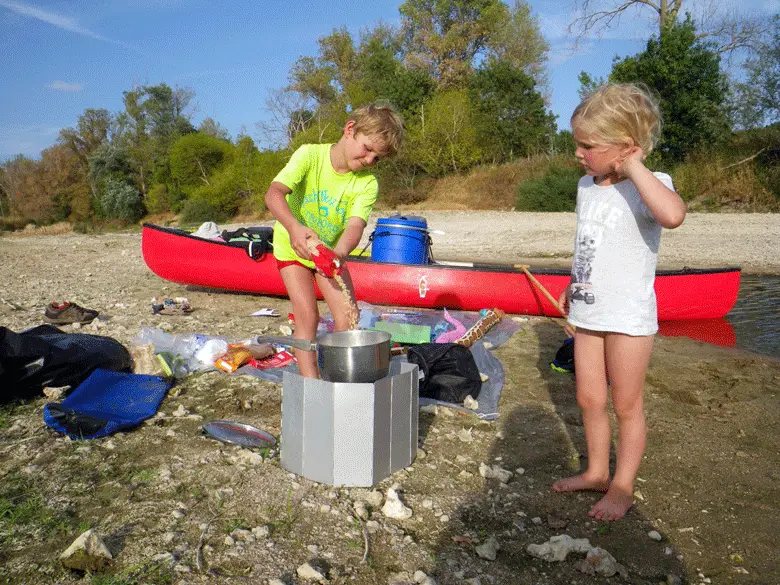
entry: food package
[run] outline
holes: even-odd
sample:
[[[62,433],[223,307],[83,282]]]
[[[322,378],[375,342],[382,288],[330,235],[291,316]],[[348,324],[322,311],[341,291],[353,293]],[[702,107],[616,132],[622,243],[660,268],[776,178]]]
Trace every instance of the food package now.
[[[340,258],[334,251],[318,240],[312,241],[310,240],[308,245],[312,255],[312,260],[320,271],[326,276],[331,278],[342,273],[343,269]]]
[[[230,373],[234,372],[243,365],[249,362],[252,357],[251,353],[242,346],[236,346],[231,348],[230,348],[214,362],[214,366],[218,369],[225,372]]]

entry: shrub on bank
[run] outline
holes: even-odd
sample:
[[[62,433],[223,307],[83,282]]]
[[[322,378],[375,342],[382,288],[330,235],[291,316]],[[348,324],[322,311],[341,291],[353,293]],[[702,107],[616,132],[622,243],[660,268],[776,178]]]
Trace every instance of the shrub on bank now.
[[[577,184],[582,175],[580,170],[567,167],[558,167],[550,169],[542,178],[528,180],[518,185],[515,210],[522,211],[571,212],[575,210]]]

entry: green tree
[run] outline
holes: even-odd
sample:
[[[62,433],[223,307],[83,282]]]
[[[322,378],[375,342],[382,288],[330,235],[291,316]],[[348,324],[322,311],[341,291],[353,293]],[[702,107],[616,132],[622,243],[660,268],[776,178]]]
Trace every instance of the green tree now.
[[[418,116],[408,122],[408,141],[404,152],[405,160],[410,164],[414,164],[430,175],[441,175],[451,172],[462,172],[472,167],[480,161],[481,154],[467,91],[462,89],[439,92],[423,105]]]
[[[546,111],[543,98],[535,88],[534,80],[509,62],[495,60],[477,70],[470,79],[469,90],[470,107],[474,112],[474,121],[482,150],[485,156],[497,162],[546,150],[555,132],[554,116]]]
[[[540,85],[545,78],[545,67],[549,45],[541,32],[538,19],[533,16],[529,4],[521,0],[516,0],[511,8],[502,4],[495,9],[500,13],[495,22],[495,26],[489,35],[486,44],[486,54],[489,59],[508,62],[515,68],[520,70],[533,79]]]
[[[170,155],[170,161],[171,177],[183,186],[209,185],[209,178],[214,171],[230,160],[234,147],[230,142],[202,133],[196,133],[183,136],[177,140],[171,148]]]
[[[230,141],[231,139],[229,132],[211,117],[206,117],[201,123],[197,130],[199,132],[205,134],[224,140]]]
[[[101,210],[104,217],[121,220],[130,223],[138,221],[144,215],[144,208],[140,194],[136,187],[121,180],[114,177],[108,177],[103,186],[103,190],[100,201],[101,205]]]
[[[594,78],[584,71],[578,75],[578,80],[580,83],[580,87],[578,90],[578,95],[581,101],[596,90],[602,85],[607,82],[602,78]]]
[[[654,37],[648,41],[646,50],[638,55],[615,62],[609,78],[614,82],[640,82],[647,85],[659,94],[664,123],[662,139],[657,151],[668,161],[679,161],[688,153],[699,148],[707,148],[727,137],[730,131],[727,116],[726,101],[728,88],[727,79],[720,69],[720,59],[709,43],[697,40],[693,23],[689,18],[684,22],[675,24],[659,39]]]
[[[409,67],[423,69],[444,88],[465,86],[476,57],[484,52],[491,34],[497,30],[498,24],[506,15],[506,6],[499,0],[406,0],[400,7],[402,32],[406,47],[405,58]]]
[[[186,110],[194,94],[189,88],[172,88],[163,83],[156,86],[145,86],[124,92],[125,113],[120,114],[118,122],[122,131],[122,146],[126,148],[134,169],[135,181],[141,193],[145,197],[155,178],[159,182],[165,181],[169,176],[168,161],[168,150],[179,136],[196,131],[189,120]]]
[[[400,37],[390,25],[381,24],[362,35],[356,58],[358,78],[364,89],[365,102],[382,99],[392,103],[402,115],[409,116],[417,112],[421,104],[432,95],[436,82],[423,70],[406,68],[401,59],[402,44]]]
[[[758,48],[756,57],[747,61],[745,65],[746,81],[735,84],[734,91],[733,107],[737,124],[744,128],[755,128],[771,124],[780,121],[780,15],[775,15],[772,21],[772,31],[767,40]]]

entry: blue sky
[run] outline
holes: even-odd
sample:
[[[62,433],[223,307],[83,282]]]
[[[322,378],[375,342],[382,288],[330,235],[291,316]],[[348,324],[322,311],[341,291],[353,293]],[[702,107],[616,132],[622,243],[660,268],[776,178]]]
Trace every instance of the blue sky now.
[[[0,161],[20,153],[37,158],[41,150],[55,143],[60,129],[73,126],[86,108],[104,108],[114,113],[123,109],[122,92],[139,85],[165,84],[194,89],[192,120],[196,127],[204,117],[211,116],[235,137],[242,130],[259,141],[255,123],[269,118],[264,106],[270,90],[285,87],[290,67],[299,56],[317,56],[318,39],[345,25],[357,40],[361,28],[374,26],[379,20],[398,24],[400,0],[314,2],[310,0],[0,0]],[[572,17],[569,0],[531,0],[530,4],[551,47],[549,58],[550,108],[558,117],[558,128],[568,128],[568,117],[577,103],[578,73],[583,70],[596,77],[607,76],[614,56],[624,57],[641,51],[653,23],[637,17],[624,18],[620,27],[599,38],[585,39],[574,53],[565,30]],[[780,0],[722,0],[718,3],[767,14],[780,13]]]

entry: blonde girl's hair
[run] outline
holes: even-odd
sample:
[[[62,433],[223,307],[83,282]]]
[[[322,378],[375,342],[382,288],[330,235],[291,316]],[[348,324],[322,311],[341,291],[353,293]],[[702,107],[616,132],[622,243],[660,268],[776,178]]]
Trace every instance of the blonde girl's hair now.
[[[590,137],[591,140],[616,145],[626,144],[638,146],[643,150],[645,155],[649,154],[658,142],[661,130],[661,113],[657,97],[643,84],[607,84],[599,88],[585,98],[575,110],[571,118],[571,127]]]
[[[379,138],[384,142],[389,156],[394,155],[398,150],[403,139],[404,131],[404,124],[401,117],[392,106],[386,103],[378,102],[360,107],[354,110],[347,120],[355,122],[354,128],[355,134],[360,133],[373,138]]]

